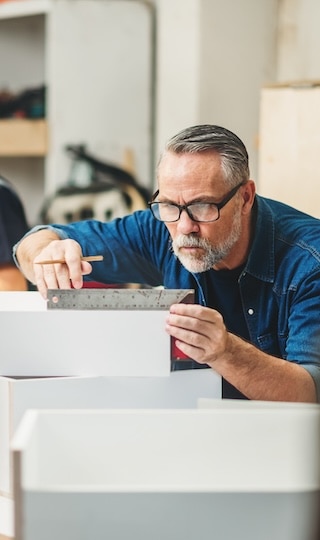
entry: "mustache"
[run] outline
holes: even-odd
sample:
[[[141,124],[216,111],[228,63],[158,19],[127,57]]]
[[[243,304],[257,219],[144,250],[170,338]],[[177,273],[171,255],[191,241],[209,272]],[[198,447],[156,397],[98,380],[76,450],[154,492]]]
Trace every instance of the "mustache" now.
[[[200,238],[196,236],[188,235],[189,236],[184,235],[180,235],[175,239],[174,244],[177,248],[188,247],[208,248],[209,244],[208,240],[204,238]]]

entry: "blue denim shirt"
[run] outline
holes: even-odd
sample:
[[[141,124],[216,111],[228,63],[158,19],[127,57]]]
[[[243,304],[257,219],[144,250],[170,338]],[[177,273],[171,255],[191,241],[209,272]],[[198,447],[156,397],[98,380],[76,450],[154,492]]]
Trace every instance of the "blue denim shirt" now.
[[[316,383],[318,396],[320,400],[320,221],[281,203],[257,196],[256,201],[257,212],[252,244],[246,264],[239,278],[240,293],[251,342],[264,352],[300,364],[310,373]],[[54,225],[61,238],[73,238],[81,244],[83,255],[104,254],[104,261],[93,264],[93,271],[87,280],[115,283],[135,282],[154,286],[163,285],[167,288],[193,288],[196,292],[196,302],[207,305],[208,292],[206,288],[205,274],[192,274],[186,270],[172,252],[170,237],[165,225],[154,218],[149,210],[136,212],[124,218],[105,223],[92,220],[63,226]]]

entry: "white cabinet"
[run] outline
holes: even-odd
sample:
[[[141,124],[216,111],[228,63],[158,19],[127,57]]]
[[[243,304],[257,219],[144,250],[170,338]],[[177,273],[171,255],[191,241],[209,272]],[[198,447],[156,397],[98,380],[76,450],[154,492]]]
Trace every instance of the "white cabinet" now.
[[[23,415],[27,409],[70,409],[74,410],[93,409],[173,409],[188,409],[195,408],[200,397],[206,402],[215,399],[219,399],[221,395],[220,377],[212,370],[205,369],[172,372],[169,377],[100,377],[60,377],[56,378],[46,377],[24,378],[0,377],[0,540],[13,537],[13,496],[12,473],[12,457],[10,453],[10,447],[11,439]]]
[[[153,7],[146,2],[135,0],[12,0],[0,4],[0,88],[8,87],[13,92],[46,84],[46,121],[37,134],[39,138],[38,150],[30,152],[26,149],[31,139],[24,122],[26,148],[21,150],[21,127],[13,120],[6,124],[0,121],[0,172],[15,184],[25,203],[29,219],[32,224],[36,221],[44,196],[50,194],[67,180],[71,164],[70,158],[65,151],[65,145],[84,143],[90,152],[100,159],[122,166],[126,166],[126,155],[133,156],[134,171],[140,183],[148,187],[152,185],[153,109],[152,83],[153,79]],[[11,140],[13,147],[8,149]]]
[[[16,540],[102,540],[106,539],[173,540],[243,539],[250,540],[309,540],[319,538],[319,431],[320,405],[245,401],[241,407],[234,400],[214,400],[208,409],[81,410],[28,410],[20,423],[12,442],[15,488],[15,524]]]

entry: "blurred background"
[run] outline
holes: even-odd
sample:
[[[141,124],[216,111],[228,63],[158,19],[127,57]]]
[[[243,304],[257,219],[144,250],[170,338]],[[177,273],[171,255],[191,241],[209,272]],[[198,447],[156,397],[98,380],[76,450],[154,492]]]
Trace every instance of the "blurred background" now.
[[[185,127],[201,123],[220,124],[237,133],[249,150],[252,178],[256,180],[260,194],[279,199],[320,217],[317,195],[319,189],[320,113],[320,0],[55,0],[1,0],[0,5],[0,172],[14,184],[24,203],[29,223],[33,225],[45,219],[44,215],[59,190],[77,193],[77,189],[104,183],[129,191],[119,212],[131,211],[142,207],[155,185],[155,167],[159,153],[166,139]],[[113,215],[104,212],[105,219]]]

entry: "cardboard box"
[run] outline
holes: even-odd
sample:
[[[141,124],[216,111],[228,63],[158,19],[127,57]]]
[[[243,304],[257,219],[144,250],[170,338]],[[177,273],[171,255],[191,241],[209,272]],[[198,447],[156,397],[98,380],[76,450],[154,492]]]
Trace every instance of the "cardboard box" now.
[[[311,81],[263,88],[261,92],[260,111],[258,191],[261,195],[278,200],[319,218],[320,214],[319,198],[320,192],[320,170],[319,165],[320,143],[319,131],[320,119],[320,83]]]
[[[317,540],[316,522],[319,512],[320,407],[316,405],[268,404],[256,406],[255,402],[227,405],[222,400],[217,407],[191,410],[28,411],[19,426],[12,444],[14,464],[16,508],[15,516],[16,540],[74,540],[95,539],[186,540],[219,538],[225,540],[243,539],[252,540]]]
[[[147,408],[195,408],[199,398],[221,398],[221,377],[209,369],[194,370],[173,372],[169,377],[118,377],[38,378],[16,378],[0,377],[0,510],[0,534],[13,535],[13,502],[12,465],[10,453],[10,444],[13,434],[26,410],[31,408],[44,409],[62,409]]]

